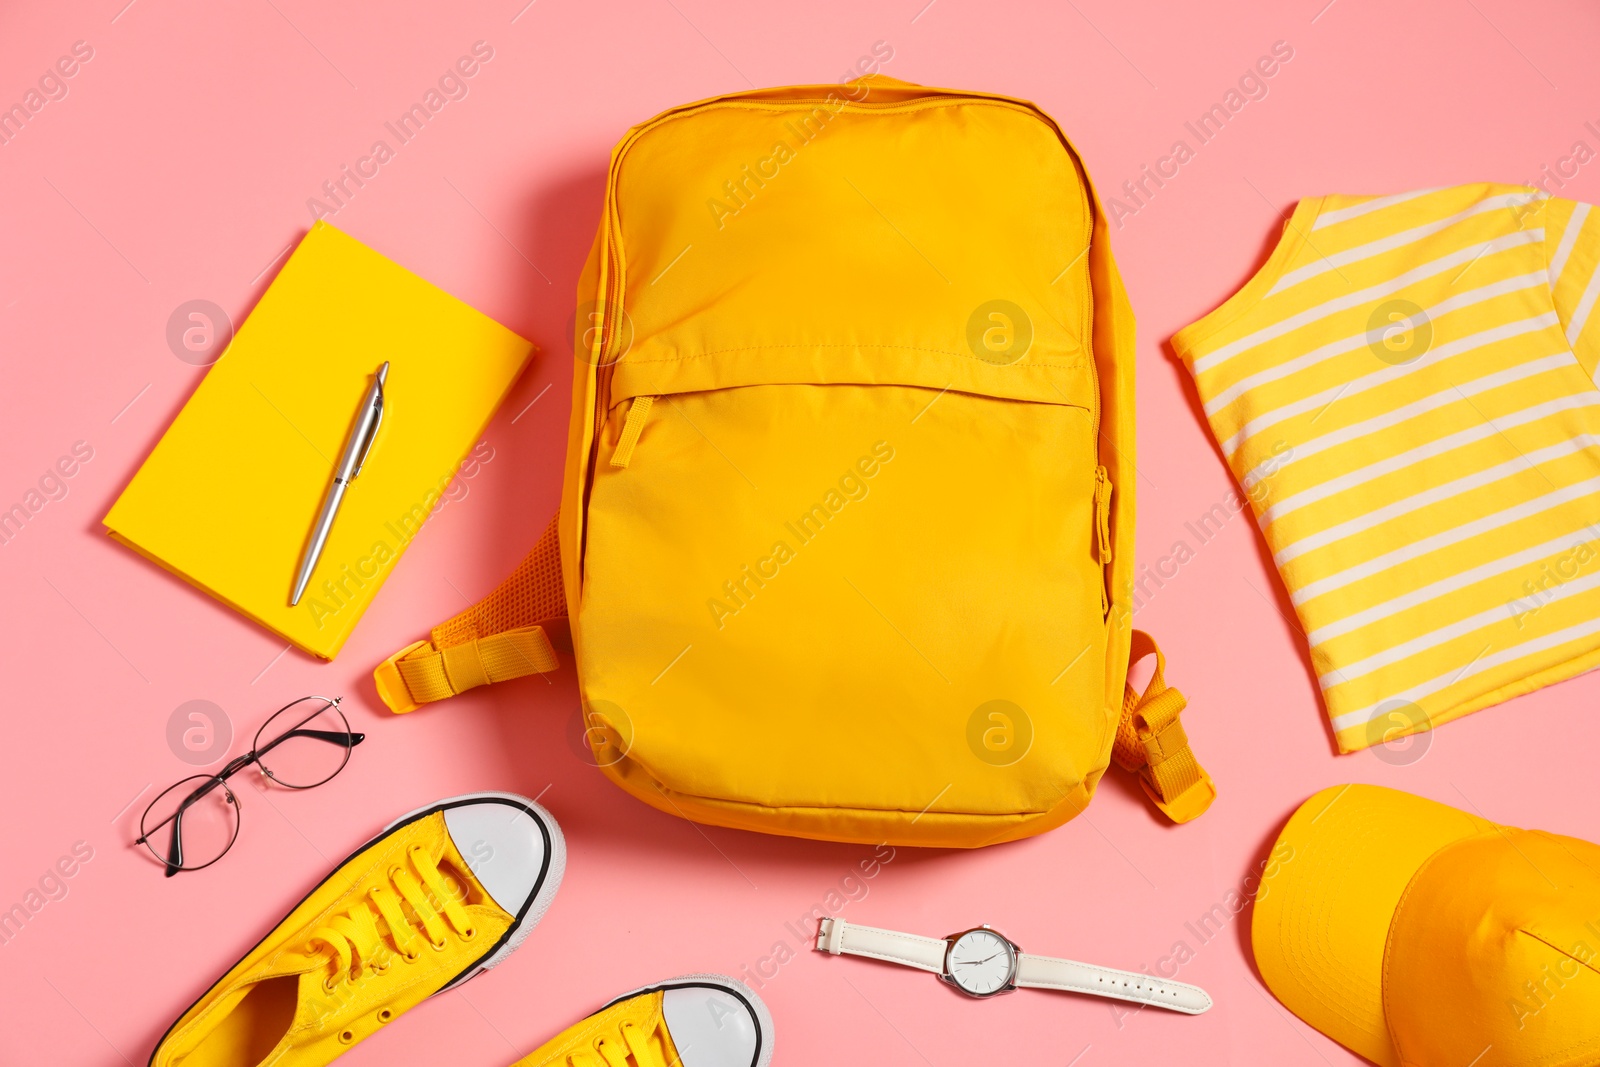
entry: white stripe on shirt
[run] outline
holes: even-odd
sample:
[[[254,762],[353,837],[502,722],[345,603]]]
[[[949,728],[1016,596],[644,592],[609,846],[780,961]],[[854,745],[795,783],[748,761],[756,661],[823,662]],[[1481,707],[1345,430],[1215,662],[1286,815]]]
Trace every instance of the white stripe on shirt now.
[[[1403,642],[1388,647],[1365,658],[1346,665],[1319,677],[1318,682],[1324,689],[1356,679],[1383,667],[1401,661],[1484,627],[1516,618],[1515,610],[1509,604],[1501,604]],[[1538,602],[1541,607],[1552,602],[1589,591],[1600,585],[1600,571],[1564,583],[1549,591],[1549,595]]]
[[[1600,438],[1581,434],[1530,453],[1425,490],[1304,537],[1284,547],[1274,554],[1274,562],[1279,566],[1305,553],[1367,530],[1389,520],[1525,471],[1536,470],[1540,464],[1576,453],[1591,447],[1600,448]]]
[[[1274,455],[1253,469],[1241,483],[1247,490],[1291,463],[1311,457],[1336,446],[1400,424],[1478,394],[1552,371],[1570,368],[1571,356],[1563,352],[1558,354],[1531,361],[1442,390],[1387,412],[1291,446],[1288,455]]]
[[[1591,276],[1574,311],[1565,333],[1569,345],[1575,347],[1598,295],[1600,295],[1600,270],[1596,270]]]
[[[1546,511],[1600,490],[1600,476],[1570,485],[1495,513],[1490,514],[1411,543],[1310,583],[1291,594],[1291,602],[1297,606],[1307,601],[1398,565],[1481,534]]]
[[[1468,354],[1498,342],[1558,325],[1557,313],[1552,311],[1540,315],[1503,324],[1438,345],[1408,363],[1383,366],[1378,370],[1339,386],[1332,386],[1302,399],[1265,412],[1250,419],[1221,445],[1223,453],[1231,459],[1245,441],[1267,427],[1327,405],[1342,397],[1359,395],[1460,355]],[[1255,482],[1256,472],[1252,471],[1244,481],[1246,489]]]
[[[1409,245],[1440,232],[1460,222],[1484,213],[1529,203],[1529,196],[1524,193],[1515,193],[1485,199],[1456,214],[1378,239],[1322,258],[1318,261],[1284,274],[1265,295],[1271,296],[1329,271]]]
[[[1308,488],[1278,501],[1261,514],[1259,524],[1263,530],[1273,522],[1301,508],[1338,493],[1394,472],[1558,412],[1600,405],[1600,394],[1592,390],[1548,401],[1505,415],[1490,418],[1483,424],[1453,433]]]
[[[1590,209],[1590,204],[1579,202],[1576,206],[1556,250],[1549,263],[1550,287],[1553,292],[1559,282],[1561,275],[1584,224]]]
[[[1221,391],[1205,403],[1204,410],[1208,417],[1228,405],[1241,394],[1260,385],[1285,377],[1368,344],[1371,339],[1368,331],[1322,346],[1296,358],[1249,376]],[[1472,306],[1495,297],[1548,284],[1548,274],[1540,270],[1464,292],[1444,300],[1422,312],[1423,319],[1429,322],[1449,312]]]
[[[1295,314],[1218,348],[1193,361],[1192,373],[1198,375],[1237,355],[1322,318],[1384,297],[1420,281],[1487,255],[1544,240],[1544,232],[1541,227],[1498,237],[1478,249],[1462,249],[1404,272],[1389,280],[1341,297],[1334,298]]]
[[[1438,191],[1447,187],[1432,187],[1402,193],[1375,197],[1350,207],[1332,211],[1319,215],[1312,228],[1314,230],[1339,223],[1380,209]]]
[[[1490,669],[1600,632],[1600,618],[1585,621],[1536,639],[1525,642],[1473,661],[1464,668],[1449,672],[1377,703],[1331,718],[1334,731],[1338,732],[1374,720],[1392,700],[1415,701],[1439,691],[1459,681]]]
[[[1535,563],[1561,551],[1575,551],[1579,546],[1600,544],[1600,529],[1593,523],[1545,542],[1449,576],[1397,597],[1382,602],[1308,632],[1308,643],[1312,648],[1386,618],[1495,576]]]

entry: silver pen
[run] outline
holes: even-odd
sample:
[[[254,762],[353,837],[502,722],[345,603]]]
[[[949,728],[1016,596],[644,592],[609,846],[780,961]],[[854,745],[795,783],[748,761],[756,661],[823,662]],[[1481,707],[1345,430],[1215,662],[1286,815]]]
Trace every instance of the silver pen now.
[[[390,364],[386,361],[378,369],[346,442],[331,484],[326,493],[303,556],[290,601],[291,607],[299,603],[315,569],[348,485],[360,473],[377,433],[384,411],[384,388]]]

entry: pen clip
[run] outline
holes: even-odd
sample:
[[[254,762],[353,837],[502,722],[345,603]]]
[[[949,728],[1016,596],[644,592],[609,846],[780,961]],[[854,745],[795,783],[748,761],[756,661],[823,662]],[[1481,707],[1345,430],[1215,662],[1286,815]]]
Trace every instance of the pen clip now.
[[[389,366],[387,360],[377,371],[374,384],[375,394],[371,402],[376,414],[361,446],[360,457],[351,478],[357,477],[361,472],[368,454],[376,438],[384,416],[385,402],[385,384]]]

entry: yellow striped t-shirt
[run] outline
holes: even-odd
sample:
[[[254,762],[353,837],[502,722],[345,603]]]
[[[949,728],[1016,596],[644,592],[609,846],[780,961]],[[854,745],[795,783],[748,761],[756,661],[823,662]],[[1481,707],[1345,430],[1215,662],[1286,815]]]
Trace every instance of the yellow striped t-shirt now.
[[[1331,196],[1300,201],[1267,263],[1236,295],[1173,340],[1192,373],[1213,433],[1253,507],[1302,626],[1340,750],[1348,752],[1460,716],[1600,665],[1600,312],[1600,212],[1523,186],[1469,185],[1374,197]]]

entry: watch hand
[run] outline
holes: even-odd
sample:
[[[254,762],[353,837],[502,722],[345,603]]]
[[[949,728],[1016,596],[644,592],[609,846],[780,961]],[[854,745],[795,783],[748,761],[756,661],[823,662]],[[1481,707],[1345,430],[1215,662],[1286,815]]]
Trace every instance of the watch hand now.
[[[956,961],[962,965],[975,966],[980,965],[989,961],[1001,954],[999,951],[981,959],[970,961]]]

